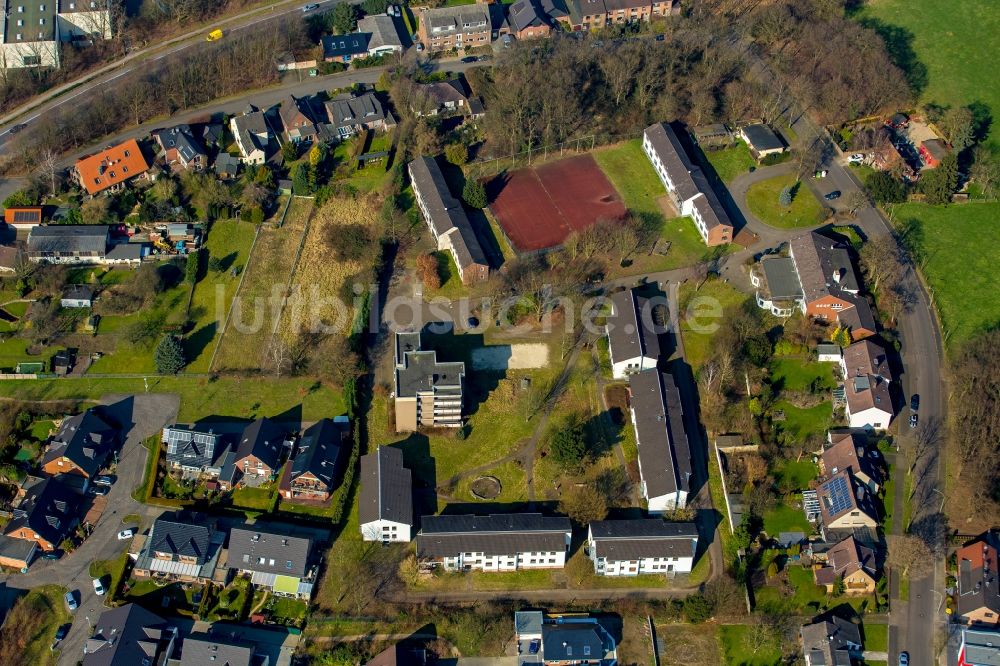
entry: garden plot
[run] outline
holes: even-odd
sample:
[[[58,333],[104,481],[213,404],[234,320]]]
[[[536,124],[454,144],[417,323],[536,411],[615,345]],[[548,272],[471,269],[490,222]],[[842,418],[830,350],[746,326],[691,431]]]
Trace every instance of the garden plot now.
[[[547,345],[540,343],[528,343],[524,344],[502,345],[493,345],[479,348],[472,350],[472,364],[474,370],[491,370],[502,371],[510,369],[536,369],[546,367],[549,362],[549,349]]]

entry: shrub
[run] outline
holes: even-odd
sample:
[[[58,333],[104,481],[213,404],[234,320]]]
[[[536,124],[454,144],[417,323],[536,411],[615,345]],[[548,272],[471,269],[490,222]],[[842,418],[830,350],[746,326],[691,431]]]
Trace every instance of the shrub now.
[[[485,208],[488,204],[488,201],[484,185],[480,182],[474,179],[467,179],[463,191],[462,197],[466,204],[472,208],[479,209]]]
[[[683,613],[688,622],[695,624],[701,623],[706,621],[712,617],[713,609],[711,604],[705,596],[698,594],[687,597],[684,601],[683,606]]]
[[[431,289],[439,289],[441,286],[441,280],[438,268],[438,259],[432,254],[425,254],[417,258],[416,265],[418,276],[422,283]]]
[[[448,162],[457,166],[462,166],[468,161],[468,149],[463,143],[453,143],[445,147],[445,157]]]
[[[158,372],[162,374],[176,374],[186,365],[186,361],[182,344],[174,335],[167,335],[161,340],[156,349],[154,355],[154,359],[156,366]]]

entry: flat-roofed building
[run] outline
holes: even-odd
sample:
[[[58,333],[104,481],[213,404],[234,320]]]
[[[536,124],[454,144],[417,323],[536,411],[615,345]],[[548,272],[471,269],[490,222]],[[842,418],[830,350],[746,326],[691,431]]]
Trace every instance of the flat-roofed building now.
[[[421,350],[420,332],[398,332],[395,337],[395,386],[394,396],[396,432],[410,432],[422,427],[460,427],[463,422],[463,382],[465,374],[465,364],[461,362],[438,362],[435,350]]]

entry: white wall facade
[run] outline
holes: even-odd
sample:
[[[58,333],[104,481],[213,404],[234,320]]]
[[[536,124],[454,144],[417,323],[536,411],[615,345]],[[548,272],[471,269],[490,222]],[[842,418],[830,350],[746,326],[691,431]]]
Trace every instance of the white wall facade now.
[[[0,69],[13,69],[29,67],[58,67],[60,62],[59,58],[58,43],[54,41],[18,42],[0,44]]]
[[[613,354],[610,354],[612,362],[612,374],[615,379],[623,379],[632,374],[656,367],[657,363],[656,359],[650,357],[642,356],[619,360],[613,358]]]
[[[361,524],[360,529],[364,541],[375,542],[409,542],[411,539],[411,525],[388,520],[381,519],[369,523]]]
[[[526,569],[560,569],[565,566],[566,554],[565,549],[561,551],[537,552],[523,552],[500,555],[487,555],[483,553],[461,553],[451,557],[445,557],[441,559],[442,566],[448,570],[461,570],[465,569],[489,572],[508,572]],[[567,535],[567,549],[569,545],[569,539]]]
[[[593,555],[594,548],[592,544],[589,549],[592,554],[591,558],[595,568],[595,574],[607,576],[634,576],[642,574],[658,574],[671,576],[677,573],[690,573],[693,565],[693,557],[668,557],[646,558],[639,560],[609,560],[605,558],[597,558]]]
[[[877,407],[869,408],[856,413],[851,413],[848,405],[846,410],[849,418],[849,424],[851,428],[862,428],[880,430],[886,429],[889,425],[893,417],[892,413]]]

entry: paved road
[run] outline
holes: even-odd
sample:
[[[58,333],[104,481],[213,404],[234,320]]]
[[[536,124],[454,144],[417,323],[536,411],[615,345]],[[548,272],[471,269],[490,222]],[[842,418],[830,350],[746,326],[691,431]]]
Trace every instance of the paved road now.
[[[172,394],[148,394],[133,396],[107,396],[101,400],[109,415],[121,425],[126,434],[126,440],[119,453],[115,474],[117,478],[107,498],[107,506],[89,538],[74,552],[66,555],[59,561],[36,560],[27,574],[1,575],[0,580],[10,588],[26,590],[43,584],[58,584],[78,593],[79,609],[74,613],[72,629],[60,647],[60,664],[74,664],[78,662],[90,630],[89,622],[94,624],[104,608],[102,599],[95,594],[89,571],[89,564],[96,560],[109,560],[121,554],[128,543],[117,540],[117,534],[122,528],[122,517],[131,514],[141,515],[146,527],[163,511],[155,507],[142,505],[131,499],[131,492],[142,480],[146,458],[142,441],[160,430],[166,424],[174,421],[179,405],[179,397]]]
[[[276,20],[291,14],[301,14],[301,4],[306,0],[279,0],[274,4],[254,7],[231,17],[212,22],[166,41],[133,51],[124,57],[37,96],[0,116],[0,149],[10,137],[10,128],[16,124],[29,124],[46,114],[132,72],[150,67],[167,56],[193,48],[208,47],[205,39],[207,31],[213,28],[222,28],[227,35],[258,24]],[[321,12],[330,8],[339,0],[316,0]]]
[[[92,153],[100,147],[128,139],[145,137],[154,129],[181,123],[205,121],[215,113],[232,114],[240,113],[251,103],[260,108],[269,108],[279,103],[291,95],[298,97],[338,88],[348,87],[355,83],[373,84],[379,79],[385,67],[358,69],[318,78],[292,74],[286,75],[285,80],[278,85],[263,89],[253,90],[231,98],[214,101],[204,106],[179,112],[167,119],[161,119],[136,126],[100,140],[91,145],[63,155],[58,165],[66,169],[82,157]],[[477,65],[476,63],[463,63],[458,60],[439,60],[429,65],[430,71],[444,71],[463,72]],[[26,185],[26,179],[20,177],[0,178],[0,201]]]

